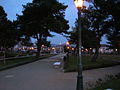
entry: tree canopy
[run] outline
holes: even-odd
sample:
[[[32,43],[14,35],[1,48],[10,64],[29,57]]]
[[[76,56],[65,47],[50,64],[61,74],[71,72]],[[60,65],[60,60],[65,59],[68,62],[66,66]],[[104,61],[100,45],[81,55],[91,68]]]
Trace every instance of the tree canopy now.
[[[93,48],[94,46],[95,52],[95,53],[92,59],[92,61],[96,61],[97,58],[99,54],[100,43],[102,38],[102,36],[106,35],[108,36],[109,44],[114,44],[118,43],[117,44],[115,47],[119,47],[117,45],[120,45],[120,40],[118,39],[120,35],[119,36],[120,25],[119,27],[120,19],[119,21],[120,17],[120,16],[118,12],[120,11],[120,4],[119,4],[120,2],[113,0],[85,0],[87,1],[91,1],[92,3],[89,7],[89,8],[85,10],[84,8],[80,10],[82,11],[81,12],[83,16],[81,17],[82,29],[82,46],[85,47],[89,47]],[[78,32],[74,33],[72,33],[70,38],[75,39],[76,42],[78,37],[74,37]],[[89,25],[86,25],[86,21],[87,23]],[[86,29],[84,27],[85,25]],[[86,11],[85,13],[83,12]],[[86,18],[83,18],[84,17]],[[118,49],[119,51],[119,48]]]
[[[82,47],[89,49],[91,48],[95,48],[96,44],[96,39],[94,31],[89,30],[88,27],[89,29],[89,24],[88,19],[84,16],[82,17],[81,17],[82,31],[82,35],[81,33],[82,37],[81,36],[82,40]],[[73,30],[70,34],[70,38],[69,36],[70,40],[69,41],[74,44],[78,45],[78,22],[76,19],[75,26],[74,28],[73,26]]]
[[[120,2],[112,0],[108,1],[110,2],[107,1],[106,3],[109,3],[110,6],[108,7],[104,6],[106,7],[103,7],[105,12],[106,10],[110,16],[111,14],[112,21],[111,19],[110,26],[111,26],[110,29],[109,33],[107,34],[108,44],[110,44],[110,48],[115,49],[113,50],[117,49],[117,50],[120,54],[120,24],[119,26],[120,22],[120,13],[117,12],[120,12]]]
[[[11,23],[11,21],[7,19],[7,15],[4,10],[3,7],[0,6],[0,47],[5,48],[10,48],[14,46],[17,42],[17,37],[18,39],[17,33],[17,29],[16,31],[13,23],[12,21]]]
[[[42,39],[43,39],[49,36],[52,36],[50,32],[55,32],[61,34],[67,33],[69,28],[68,21],[64,19],[65,13],[66,12],[64,12],[67,7],[67,6],[61,3],[60,3],[56,0],[33,0],[33,2],[23,6],[23,12],[22,10],[23,15],[18,15],[17,22],[18,20],[19,24],[18,26],[21,28],[21,32],[22,31],[24,35],[30,36],[36,39],[37,39],[38,47],[38,52],[40,52],[41,45]]]

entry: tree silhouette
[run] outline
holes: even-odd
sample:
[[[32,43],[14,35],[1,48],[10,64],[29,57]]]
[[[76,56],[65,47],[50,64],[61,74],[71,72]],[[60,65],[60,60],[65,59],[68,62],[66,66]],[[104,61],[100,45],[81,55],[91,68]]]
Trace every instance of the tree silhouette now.
[[[40,49],[42,44],[43,39],[49,36],[52,36],[50,32],[55,32],[61,34],[67,33],[68,28],[69,29],[68,23],[69,22],[64,19],[65,14],[64,12],[67,7],[66,5],[60,3],[56,0],[33,0],[33,2],[31,3],[26,4],[28,5],[23,6],[24,8],[23,13],[22,11],[23,15],[18,15],[18,17],[17,21],[19,22],[19,27],[20,25],[21,30],[24,34],[25,35],[30,36],[36,39],[37,39],[37,55],[38,57],[40,53]]]
[[[18,37],[18,33],[16,29],[15,31],[15,26],[14,25],[12,21],[11,23],[11,21],[7,19],[7,15],[2,7],[0,5],[0,47],[5,48],[3,49],[7,49],[13,47],[17,42]]]

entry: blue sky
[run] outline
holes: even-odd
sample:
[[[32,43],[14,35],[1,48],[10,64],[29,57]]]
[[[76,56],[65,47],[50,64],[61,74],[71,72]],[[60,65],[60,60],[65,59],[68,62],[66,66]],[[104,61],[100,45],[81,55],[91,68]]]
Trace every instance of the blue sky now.
[[[0,5],[4,7],[4,9],[8,16],[7,17],[11,20],[15,20],[16,18],[16,14],[23,14],[21,13],[22,9],[22,5],[24,5],[29,2],[32,2],[32,0],[0,0]],[[68,5],[68,9],[67,7],[65,14],[65,18],[69,21],[70,29],[71,31],[71,27],[74,26],[75,19],[77,18],[77,11],[73,2],[73,0],[57,0],[60,2],[65,3],[63,4]],[[50,40],[52,44],[57,44],[64,43],[68,40],[66,38],[58,34],[54,33],[51,34],[56,35],[54,37],[50,38],[47,39]],[[105,37],[103,38],[101,43],[106,43]]]

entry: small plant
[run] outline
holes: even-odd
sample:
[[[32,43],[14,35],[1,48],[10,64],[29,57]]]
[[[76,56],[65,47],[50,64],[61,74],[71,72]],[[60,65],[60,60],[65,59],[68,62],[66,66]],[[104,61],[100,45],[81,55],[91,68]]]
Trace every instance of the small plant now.
[[[120,79],[120,73],[114,76],[117,78]]]
[[[88,88],[88,90],[119,90],[120,89],[119,82],[120,82],[120,73],[116,75],[105,75],[105,78],[103,79],[100,78],[96,82],[95,86],[94,87],[91,87],[91,89]],[[94,87],[96,87],[94,88]]]
[[[107,81],[111,80],[115,78],[115,76],[111,75],[105,75],[105,80]]]
[[[103,82],[103,81],[100,77],[96,82],[95,87],[96,87],[102,84]]]
[[[96,87],[95,86],[93,82],[92,84],[89,80],[88,82],[85,83],[87,84],[85,84],[87,88],[87,89],[92,88]]]

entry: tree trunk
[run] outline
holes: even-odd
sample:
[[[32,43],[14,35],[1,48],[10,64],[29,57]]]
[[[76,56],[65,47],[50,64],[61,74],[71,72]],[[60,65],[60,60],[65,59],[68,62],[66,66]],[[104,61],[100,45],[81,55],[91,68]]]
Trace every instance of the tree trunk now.
[[[100,42],[100,38],[98,36],[97,40],[96,49],[95,47],[95,52],[91,60],[92,62],[96,62],[96,61],[98,58],[99,54]]]
[[[37,51],[36,56],[39,57],[40,55],[41,47],[41,43],[40,42],[42,38],[41,39],[41,35],[37,35]]]
[[[120,55],[120,49],[118,49],[118,55]]]
[[[3,48],[3,63],[6,64],[6,50],[7,52],[6,48]]]
[[[40,55],[40,42],[41,41],[37,40],[37,51],[36,56],[39,57]]]
[[[92,62],[96,62],[98,58],[99,54],[100,43],[101,37],[99,29],[99,23],[97,24],[98,26],[97,26],[96,39],[96,43],[95,52],[91,60]]]
[[[6,52],[4,50],[3,54],[4,54],[3,58],[4,62],[5,65],[6,63],[6,58],[5,60],[6,56],[5,54]]]
[[[97,48],[99,47],[95,48],[95,52],[91,60],[92,62],[96,62],[97,59],[99,55],[99,48]]]

